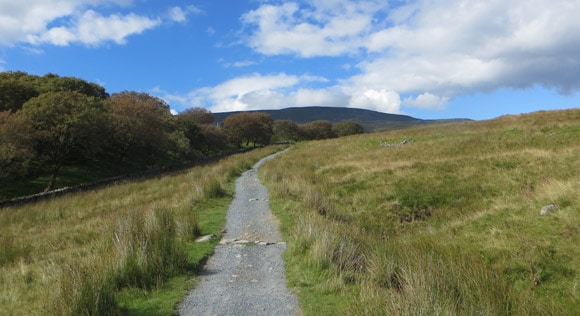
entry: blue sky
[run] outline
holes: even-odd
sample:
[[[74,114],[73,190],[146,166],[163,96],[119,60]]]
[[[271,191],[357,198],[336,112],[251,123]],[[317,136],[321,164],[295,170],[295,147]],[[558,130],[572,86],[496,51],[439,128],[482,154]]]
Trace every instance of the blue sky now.
[[[335,106],[364,108],[383,112],[405,114],[424,119],[457,118],[487,119],[507,114],[580,107],[580,1],[574,0],[402,0],[386,1],[314,0],[278,1],[256,0],[163,0],[0,0],[0,71],[23,71],[37,75],[49,73],[77,77],[100,84],[110,93],[126,90],[145,92],[165,99],[176,113],[192,107],[204,107],[214,112],[269,109],[302,106]]]

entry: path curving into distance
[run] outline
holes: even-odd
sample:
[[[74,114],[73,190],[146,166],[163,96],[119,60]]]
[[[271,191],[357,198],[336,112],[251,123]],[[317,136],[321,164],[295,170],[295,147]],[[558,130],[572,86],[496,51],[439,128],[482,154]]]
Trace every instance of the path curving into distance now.
[[[287,289],[282,254],[286,247],[270,210],[267,190],[259,181],[257,171],[264,162],[275,157],[278,153],[262,159],[236,181],[236,191],[234,199],[227,212],[226,234],[215,250],[215,254],[209,259],[205,268],[199,276],[196,286],[186,297],[179,307],[179,315],[301,315],[299,304],[295,296]]]

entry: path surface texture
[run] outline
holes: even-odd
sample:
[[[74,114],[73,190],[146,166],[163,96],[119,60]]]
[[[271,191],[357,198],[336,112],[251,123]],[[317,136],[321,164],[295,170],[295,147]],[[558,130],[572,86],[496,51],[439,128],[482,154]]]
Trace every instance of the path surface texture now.
[[[179,307],[180,315],[301,315],[297,298],[287,289],[282,254],[286,247],[269,208],[268,193],[265,187],[261,185],[258,179],[257,170],[263,162],[276,156],[276,153],[261,160],[237,180],[235,197],[228,210],[225,236],[215,250],[215,254],[210,258],[195,287],[188,295]]]

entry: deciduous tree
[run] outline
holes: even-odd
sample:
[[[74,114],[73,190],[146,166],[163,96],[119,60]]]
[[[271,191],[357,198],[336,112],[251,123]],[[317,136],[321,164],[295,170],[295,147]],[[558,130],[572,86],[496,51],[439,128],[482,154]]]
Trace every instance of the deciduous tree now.
[[[209,154],[213,152],[219,152],[227,148],[228,144],[228,138],[222,129],[214,125],[201,125],[200,127],[201,131],[200,131],[203,138],[202,147],[202,152],[205,154]]]
[[[189,109],[179,114],[180,117],[185,117],[199,125],[214,124],[215,120],[215,118],[212,112],[204,108],[196,107],[195,108]]]
[[[254,145],[261,144],[265,145],[269,143],[273,134],[273,120],[269,114],[260,112],[243,112],[228,116],[223,123],[223,128],[232,144],[239,147],[245,141],[247,147],[251,141]]]
[[[188,158],[193,158],[193,154],[197,151],[201,151],[204,141],[204,137],[201,131],[200,125],[194,115],[181,113],[174,117],[176,124],[176,130],[182,133],[183,137],[187,142],[189,149]]]
[[[51,178],[46,190],[53,190],[61,165],[74,154],[86,154],[90,151],[94,150],[102,137],[99,137],[99,130],[102,125],[101,119],[103,111],[101,102],[96,98],[87,96],[78,92],[65,91],[67,92],[48,92],[31,99],[24,104],[21,112],[23,116],[29,120],[34,130],[35,144],[39,154],[51,167]]]
[[[345,121],[333,124],[333,132],[339,137],[358,134],[363,134],[364,132],[364,127],[360,124],[354,121],[350,120],[349,121]]]
[[[10,110],[13,112],[20,110],[23,104],[30,99],[39,95],[36,89],[25,81],[21,80],[16,76],[9,76],[5,74],[4,76],[0,76],[0,111]]]
[[[164,101],[148,94],[129,91],[125,91],[120,93],[112,94],[105,104],[107,112],[111,133],[111,145],[117,153],[119,159],[122,160],[130,156],[143,159],[148,163],[152,165],[166,154],[167,146],[170,141],[168,137],[171,130],[171,124],[172,116],[168,104]]]
[[[292,121],[288,120],[276,120],[273,124],[273,132],[274,136],[273,136],[276,141],[298,141],[302,139],[301,131],[296,123]]]
[[[336,136],[332,129],[333,125],[330,121],[322,120],[318,120],[309,123],[300,125],[300,129],[307,139],[312,140],[317,140],[335,138]]]
[[[13,113],[9,111],[0,112],[0,184],[15,177],[23,175],[27,172],[29,163],[34,156],[32,141],[33,132],[32,127],[19,113]]]

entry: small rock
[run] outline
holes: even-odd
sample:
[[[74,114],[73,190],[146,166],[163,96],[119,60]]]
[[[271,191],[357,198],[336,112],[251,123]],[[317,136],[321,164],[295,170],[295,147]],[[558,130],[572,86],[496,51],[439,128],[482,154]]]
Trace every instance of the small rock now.
[[[254,242],[258,245],[266,246],[274,244],[274,243],[271,242],[259,241]]]
[[[199,243],[208,242],[217,236],[215,234],[211,234],[209,235],[203,236],[196,239],[195,242]]]
[[[220,242],[220,244],[224,245],[227,244],[234,242],[237,239],[222,239]]]
[[[540,214],[542,216],[544,216],[553,211],[557,209],[557,208],[554,204],[550,204],[550,205],[545,206],[541,209]]]

